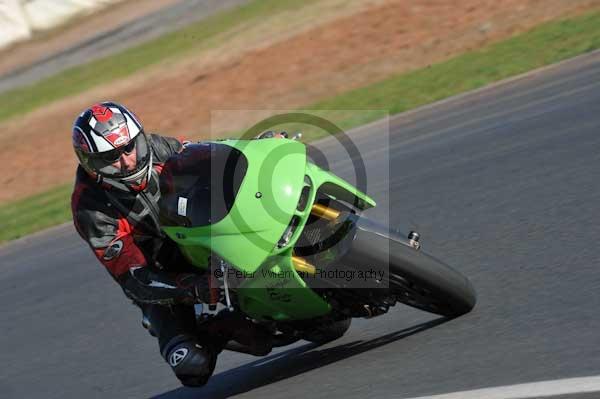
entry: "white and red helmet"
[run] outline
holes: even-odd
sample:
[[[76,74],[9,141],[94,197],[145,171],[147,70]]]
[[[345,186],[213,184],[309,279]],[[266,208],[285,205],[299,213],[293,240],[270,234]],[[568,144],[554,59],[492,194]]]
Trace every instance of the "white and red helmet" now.
[[[141,124],[130,110],[122,105],[114,102],[103,102],[86,109],[74,122],[72,135],[73,145],[81,166],[93,177],[99,182],[103,182],[123,190],[141,191],[146,187],[149,174],[152,167],[152,152],[146,135]],[[112,165],[125,153],[129,154],[136,150],[137,161],[134,169],[125,171]]]

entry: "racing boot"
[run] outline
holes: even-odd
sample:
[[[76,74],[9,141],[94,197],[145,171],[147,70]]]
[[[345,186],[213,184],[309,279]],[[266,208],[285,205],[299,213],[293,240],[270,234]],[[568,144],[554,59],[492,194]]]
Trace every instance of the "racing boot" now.
[[[184,386],[195,387],[199,387],[205,385],[212,374],[215,367],[218,352],[214,350],[211,346],[202,344],[192,337],[188,335],[178,335],[171,339],[162,352],[162,355],[171,367],[176,376]]]

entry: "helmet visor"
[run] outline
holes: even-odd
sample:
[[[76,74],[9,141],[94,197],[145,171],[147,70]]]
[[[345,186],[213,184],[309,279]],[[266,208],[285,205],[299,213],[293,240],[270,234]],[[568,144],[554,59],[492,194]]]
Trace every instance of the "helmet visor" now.
[[[141,131],[134,139],[130,140],[128,144],[112,150],[98,153],[87,153],[87,163],[88,167],[97,173],[107,178],[122,178],[131,176],[148,166],[150,155],[150,148],[145,134]]]

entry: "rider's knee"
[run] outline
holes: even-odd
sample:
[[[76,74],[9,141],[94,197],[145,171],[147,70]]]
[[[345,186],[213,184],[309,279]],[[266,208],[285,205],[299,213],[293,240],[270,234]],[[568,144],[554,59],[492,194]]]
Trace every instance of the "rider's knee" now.
[[[210,347],[202,345],[190,336],[181,335],[173,338],[161,351],[163,356],[170,366],[177,377],[183,385],[190,386],[204,386],[212,374],[215,366],[217,355]]]

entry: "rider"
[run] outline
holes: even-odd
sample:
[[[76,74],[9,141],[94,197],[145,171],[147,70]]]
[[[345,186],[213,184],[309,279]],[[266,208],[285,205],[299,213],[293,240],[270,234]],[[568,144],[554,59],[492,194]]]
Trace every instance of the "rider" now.
[[[157,336],[161,354],[184,386],[203,386],[213,372],[220,347],[195,334],[195,320],[194,303],[209,301],[208,277],[192,273],[195,269],[184,258],[175,244],[161,232],[158,216],[158,201],[160,197],[159,176],[166,160],[183,149],[182,143],[174,138],[145,133],[141,124],[132,112],[122,105],[114,102],[103,102],[87,109],[75,119],[72,135],[74,149],[79,161],[72,201],[73,218],[76,229],[111,275],[122,287],[126,295],[136,303],[150,322],[152,334]]]

